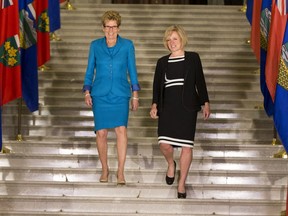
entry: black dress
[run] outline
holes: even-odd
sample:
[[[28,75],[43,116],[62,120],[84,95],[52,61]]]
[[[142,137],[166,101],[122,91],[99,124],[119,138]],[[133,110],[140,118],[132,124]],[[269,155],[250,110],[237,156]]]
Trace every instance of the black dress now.
[[[193,148],[194,144],[194,140],[197,117],[197,111],[190,111],[186,109],[183,105],[182,100],[182,90],[184,82],[184,65],[185,57],[183,56],[174,58],[170,57],[168,61],[168,69],[165,75],[165,85],[163,101],[163,107],[158,123],[158,143],[170,144],[174,147],[189,147]]]

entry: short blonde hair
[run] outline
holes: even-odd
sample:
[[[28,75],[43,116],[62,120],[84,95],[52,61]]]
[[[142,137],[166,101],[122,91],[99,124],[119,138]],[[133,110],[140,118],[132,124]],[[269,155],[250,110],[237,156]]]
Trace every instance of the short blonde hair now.
[[[168,44],[168,37],[170,37],[173,32],[179,33],[178,34],[181,40],[181,47],[183,48],[187,45],[188,41],[188,39],[186,33],[183,28],[179,25],[171,25],[173,26],[169,26],[166,30],[164,34],[163,41],[164,47],[168,49],[169,50],[168,46],[167,42]]]
[[[101,21],[103,26],[105,26],[105,23],[106,21],[115,20],[117,23],[118,28],[121,24],[121,18],[120,14],[116,11],[110,10],[111,11],[106,11],[102,16]]]

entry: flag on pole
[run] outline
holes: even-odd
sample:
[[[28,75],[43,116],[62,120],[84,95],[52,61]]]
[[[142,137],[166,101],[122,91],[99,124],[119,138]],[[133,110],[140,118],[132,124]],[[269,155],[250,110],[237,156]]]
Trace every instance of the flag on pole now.
[[[28,108],[31,112],[38,110],[39,93],[38,92],[38,77],[37,54],[37,34],[35,26],[36,22],[36,15],[35,10],[32,4],[34,0],[20,0],[19,3],[20,28],[20,36],[21,58],[21,62],[22,84],[22,96]]]
[[[0,127],[1,131],[0,136],[0,150],[2,150],[2,106],[7,103],[13,100],[21,97],[21,71],[20,64],[19,41],[19,20],[18,5],[18,1],[12,0],[0,0],[0,89]]]
[[[247,7],[246,16],[251,26],[250,43],[252,49],[255,55],[258,62],[260,63],[260,22],[261,12],[262,0],[252,1],[254,0],[247,0]]]
[[[1,97],[0,106],[1,106],[17,98],[21,97],[21,71],[20,64],[19,41],[19,22],[18,5],[18,1],[6,0],[1,0],[0,2],[1,6],[0,11],[0,65],[1,87]]]
[[[37,45],[37,56],[38,66],[42,66],[43,65],[49,60],[50,60],[50,40],[49,31],[50,33],[49,26],[48,5],[48,0],[35,0],[34,2],[34,6],[36,13],[36,17]]]
[[[253,9],[252,14],[253,12],[252,19],[251,31],[250,42],[251,40],[250,44],[253,51],[255,55],[258,62],[260,63],[260,24],[261,10],[262,0],[256,0],[258,1],[253,1]]]
[[[277,81],[279,64],[282,44],[287,21],[286,10],[286,0],[273,0],[272,3],[271,24],[269,33],[267,55],[265,71],[266,83],[268,89],[273,102],[274,101]]]
[[[50,24],[50,32],[54,32],[59,29],[61,28],[60,15],[60,5],[59,0],[49,0],[48,5],[48,12]]]
[[[261,91],[263,95],[264,101],[263,105],[267,115],[269,116],[273,115],[274,109],[274,105],[271,97],[266,84],[265,70],[266,62],[268,39],[270,28],[271,12],[271,8],[272,0],[262,0],[261,14],[260,23],[260,75],[260,85]]]
[[[276,87],[274,106],[274,124],[277,131],[280,139],[284,147],[286,152],[288,152],[288,97],[288,26],[286,23],[286,28],[285,30],[283,42],[280,59],[280,63],[279,70]]]

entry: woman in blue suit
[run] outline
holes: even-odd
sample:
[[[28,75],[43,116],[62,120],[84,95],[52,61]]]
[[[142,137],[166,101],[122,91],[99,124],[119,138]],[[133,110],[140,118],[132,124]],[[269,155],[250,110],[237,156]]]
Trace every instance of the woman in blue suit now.
[[[102,173],[100,178],[100,182],[108,182],[109,169],[107,157],[107,141],[108,129],[114,128],[117,139],[118,165],[117,176],[117,184],[125,184],[124,170],[127,148],[127,129],[129,109],[129,102],[131,98],[131,110],[136,111],[139,105],[138,91],[140,90],[140,86],[138,82],[135,58],[135,53],[134,46],[132,41],[119,36],[121,21],[121,17],[119,13],[115,11],[108,11],[103,14],[102,19],[103,31],[106,36],[91,42],[87,68],[84,82],[83,91],[85,95],[85,103],[93,109],[97,148],[102,167]],[[128,77],[131,79],[129,84]]]

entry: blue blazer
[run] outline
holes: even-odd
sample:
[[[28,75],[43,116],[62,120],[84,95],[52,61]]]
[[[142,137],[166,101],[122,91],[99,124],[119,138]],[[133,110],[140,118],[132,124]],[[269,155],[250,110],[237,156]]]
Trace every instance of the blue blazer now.
[[[84,83],[83,91],[88,90],[90,91],[92,97],[95,96],[104,96],[111,92],[112,93],[117,96],[127,97],[131,97],[131,91],[137,91],[141,89],[138,82],[135,58],[135,51],[134,46],[132,41],[121,37],[118,35],[117,41],[114,47],[108,48],[106,43],[106,39],[105,37],[95,40],[91,42],[89,54],[88,61]],[[128,75],[130,79],[130,83],[128,82]]]

